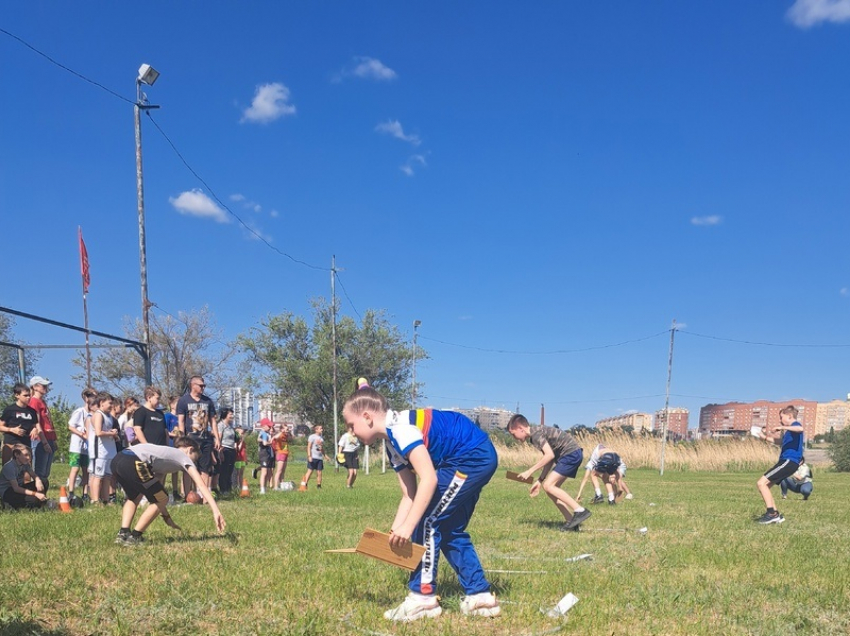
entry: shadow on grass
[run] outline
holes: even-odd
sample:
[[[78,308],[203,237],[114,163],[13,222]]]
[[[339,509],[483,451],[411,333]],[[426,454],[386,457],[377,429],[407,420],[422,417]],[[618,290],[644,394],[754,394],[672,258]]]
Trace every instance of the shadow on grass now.
[[[168,544],[186,543],[215,542],[224,541],[229,543],[234,546],[239,545],[239,536],[237,533],[228,531],[223,534],[210,534],[204,533],[200,535],[193,535],[185,534],[168,536],[162,540]]]
[[[63,629],[55,629],[49,628],[35,621],[16,619],[0,620],[0,633],[4,636],[69,636],[70,632]]]

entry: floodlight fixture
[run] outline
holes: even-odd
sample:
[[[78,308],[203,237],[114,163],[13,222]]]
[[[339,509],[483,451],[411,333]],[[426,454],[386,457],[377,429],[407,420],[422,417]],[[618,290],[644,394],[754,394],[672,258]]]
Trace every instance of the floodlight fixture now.
[[[152,87],[159,77],[160,73],[148,64],[142,64],[139,69],[137,81],[148,85]]]

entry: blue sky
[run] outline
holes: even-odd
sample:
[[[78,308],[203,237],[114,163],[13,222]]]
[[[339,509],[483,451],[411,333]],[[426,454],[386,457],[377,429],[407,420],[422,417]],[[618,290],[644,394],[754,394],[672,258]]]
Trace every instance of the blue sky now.
[[[631,411],[663,408],[671,322],[678,320],[670,405],[688,407],[695,427],[700,405],[736,400],[846,397],[850,338],[850,126],[846,60],[850,58],[850,0],[804,0],[765,3],[723,1],[707,3],[658,2],[274,3],[9,3],[0,27],[119,97],[62,69],[6,33],[0,33],[3,100],[0,121],[0,224],[7,253],[0,278],[0,305],[76,324],[83,324],[76,232],[82,226],[91,261],[90,326],[113,334],[140,311],[133,116],[137,68],[147,62],[162,73],[147,97],[161,107],[152,117],[206,185],[191,173],[146,116],[143,125],[150,300],[172,313],[208,305],[229,338],[271,313],[307,313],[310,297],[330,297],[330,260],[336,256],[344,315],[383,308],[405,334],[420,319],[419,341],[431,357],[417,366],[427,403],[438,407],[487,405],[522,410],[536,420],[544,403],[547,423],[569,426]],[[37,370],[75,397],[67,351],[51,351]],[[80,338],[17,319],[16,335],[30,342],[77,342]],[[228,205],[256,234],[249,233],[214,198]]]

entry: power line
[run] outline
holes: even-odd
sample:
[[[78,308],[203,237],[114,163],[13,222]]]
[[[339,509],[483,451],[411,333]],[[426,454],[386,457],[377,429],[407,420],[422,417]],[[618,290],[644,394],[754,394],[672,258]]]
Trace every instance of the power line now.
[[[355,306],[354,306],[353,302],[347,292],[339,276],[339,270],[335,270],[334,272],[336,279],[339,283],[342,289],[344,294],[352,308],[355,313],[362,322],[362,317]]]
[[[174,143],[151,115],[149,111],[145,111],[151,122],[163,137],[184,165],[197,180],[206,187],[213,199],[224,209],[230,214],[248,231],[268,247],[280,255],[285,257],[296,263],[312,269],[323,271],[328,271],[329,268],[311,264],[296,258],[274,246],[264,237],[250,226],[226,204],[222,201],[209,185],[194,169],[183,156]]]
[[[798,344],[776,343],[732,339],[696,333],[688,331],[677,329],[678,333],[695,337],[739,344],[791,348],[849,348],[850,344]]]
[[[119,99],[130,104],[136,104],[133,100],[125,97],[103,85],[62,64],[34,46],[30,44],[18,36],[4,29],[0,28],[0,32],[12,38],[42,57],[46,59],[51,63],[73,75],[101,89]]]
[[[511,350],[498,349],[478,347],[449,342],[425,336],[418,336],[422,339],[431,341],[450,346],[490,353],[525,355],[548,355],[576,353],[613,348],[645,341],[655,338],[668,333],[670,329],[665,330],[646,337],[614,343],[583,348],[533,351]]]

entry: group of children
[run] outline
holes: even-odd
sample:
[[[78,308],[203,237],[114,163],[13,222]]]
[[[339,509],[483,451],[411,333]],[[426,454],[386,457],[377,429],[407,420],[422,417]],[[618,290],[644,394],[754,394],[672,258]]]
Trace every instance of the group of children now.
[[[402,496],[390,530],[389,546],[400,549],[412,542],[425,546],[425,554],[408,580],[408,595],[400,605],[384,613],[387,619],[406,622],[442,614],[437,591],[437,567],[441,552],[455,571],[465,595],[460,604],[461,613],[470,616],[498,616],[501,610],[466,529],[482,491],[497,469],[498,458],[489,436],[466,417],[455,412],[426,409],[392,411],[385,398],[361,378],[342,410],[348,431],[339,441],[339,456],[349,469],[347,487],[354,486],[358,445],[386,439],[388,456],[398,478]],[[122,524],[116,542],[131,545],[143,542],[142,533],[158,515],[170,526],[177,527],[165,508],[169,500],[162,485],[167,474],[183,471],[208,501],[217,530],[223,531],[226,525],[206,482],[196,467],[202,452],[197,441],[188,436],[178,438],[173,447],[143,443],[115,452],[116,427],[109,411],[111,395],[84,393],[91,415],[87,440],[92,451],[93,480],[112,474],[128,496],[122,511]],[[560,487],[567,478],[575,478],[584,461],[583,450],[571,433],[550,427],[532,425],[519,413],[510,419],[506,430],[518,441],[528,441],[543,454],[539,461],[518,476],[525,481],[541,471],[529,492],[533,498],[543,489],[564,518],[563,530],[575,530],[592,515],[578,500],[589,477],[594,482],[594,504],[605,501],[600,484],[604,484],[609,504],[615,504],[618,491],[632,497],[624,480],[626,465],[615,451],[600,444],[593,450],[576,500]],[[781,458],[756,484],[768,508],[759,523],[780,523],[785,520],[776,508],[769,488],[796,473],[802,460],[802,426],[796,421],[797,409],[790,405],[780,412],[780,425],[761,433],[766,440],[783,431]],[[29,448],[12,444],[10,459],[0,472],[0,495],[4,500],[42,502],[47,487],[34,473],[22,482],[20,472],[29,465]],[[263,420],[260,438],[260,451],[263,491],[273,462],[283,464],[275,474],[275,487],[279,486],[288,458],[288,437],[284,429],[272,435],[271,421]],[[314,471],[319,489],[325,455],[321,424],[316,426],[308,441],[308,469],[300,485],[305,489]],[[0,431],[7,434],[6,442],[30,434],[29,420],[6,409],[0,421]],[[133,529],[129,528],[143,497],[153,504],[144,511]],[[17,413],[21,413],[27,387],[15,386]],[[80,453],[72,461],[73,468],[83,468]],[[203,418],[195,414],[194,425],[203,425]],[[90,492],[99,493],[96,480]]]

